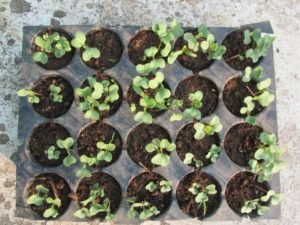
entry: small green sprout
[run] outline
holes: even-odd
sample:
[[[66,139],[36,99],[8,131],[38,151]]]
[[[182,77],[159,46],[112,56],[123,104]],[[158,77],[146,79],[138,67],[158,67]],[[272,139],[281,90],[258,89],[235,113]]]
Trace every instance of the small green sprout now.
[[[115,133],[113,133],[112,137],[109,143],[101,142],[97,142],[97,148],[100,150],[97,155],[97,160],[99,161],[103,161],[103,160],[107,162],[111,162],[112,160],[112,154],[111,152],[115,151],[116,147],[115,144],[111,143],[113,142]]]
[[[49,88],[51,93],[52,101],[56,103],[57,102],[61,103],[63,100],[63,96],[61,94],[61,89],[60,87],[53,84],[51,84]]]
[[[132,197],[128,197],[127,200],[130,204],[130,208],[128,212],[128,217],[138,217],[143,220],[147,219],[155,215],[157,215],[161,212],[157,209],[157,207],[152,205],[150,202],[146,201],[137,202],[137,197],[133,196]]]
[[[99,185],[99,183],[95,183],[92,187],[90,191],[89,196],[88,198],[80,202],[84,207],[81,208],[74,213],[74,216],[80,218],[92,217],[98,214],[99,213],[105,213],[105,219],[106,221],[110,221],[114,219],[116,217],[111,213],[110,204],[111,204],[109,198],[105,197],[105,193],[104,188]]]
[[[272,103],[276,97],[266,89],[271,85],[271,79],[269,78],[262,81],[260,81],[261,78],[263,74],[263,68],[259,66],[254,69],[249,68],[248,66],[245,70],[243,78],[242,76],[242,81],[246,83],[252,80],[254,80],[258,82],[256,86],[256,87],[258,91],[254,94],[251,90],[251,96],[246,96],[244,99],[244,103],[247,105],[240,109],[240,113],[244,115],[247,115],[245,119],[246,122],[254,125],[257,119],[253,116],[251,116],[251,112],[252,112],[255,106],[255,102],[256,102],[261,105],[261,106],[266,107]]]
[[[145,189],[149,191],[150,192],[154,192],[158,187],[159,186],[159,191],[162,193],[170,192],[171,191],[172,183],[172,182],[167,180],[163,180],[159,182],[159,185],[155,184],[153,181],[149,182],[146,186]]]
[[[95,164],[96,164],[97,160],[97,158],[95,157],[89,157],[85,155],[81,155],[83,156],[80,156],[80,160],[81,164],[83,164],[81,169],[79,169],[76,173],[76,177],[81,178],[87,177],[91,177],[92,175],[90,171],[85,167],[90,166],[91,166]]]
[[[261,145],[260,146],[256,151],[254,155],[254,159],[249,160],[249,164],[250,168],[253,173],[257,174],[259,183],[260,182],[268,181],[272,178],[273,174],[274,174],[287,167],[287,163],[281,160],[280,161],[280,156],[284,153],[284,149],[281,148],[277,143],[277,138],[275,134],[269,134],[263,131],[260,135],[260,141]]]
[[[151,59],[150,63],[142,64],[138,64],[136,67],[137,72],[141,74],[147,74],[160,68],[164,68],[166,64],[165,58],[170,65],[176,60],[176,55],[172,51],[172,41],[176,38],[183,35],[184,32],[179,23],[174,19],[169,26],[165,23],[161,22],[153,25],[151,30],[156,33],[160,40],[160,45],[157,47],[155,46],[145,49],[144,54],[144,61]]]
[[[33,56],[33,60],[37,62],[41,62],[43,64],[47,64],[48,62],[48,54],[50,53],[54,53],[55,58],[60,58],[64,56],[66,53],[71,51],[72,49],[69,42],[66,37],[62,36],[60,36],[58,32],[54,32],[54,33],[50,35],[46,32],[42,37],[38,36],[35,38],[34,42],[39,48],[40,46],[40,51],[34,53]]]
[[[207,211],[207,206],[206,204],[209,200],[209,195],[214,195],[217,193],[216,186],[213,184],[208,185],[205,187],[204,187],[197,183],[193,183],[191,187],[187,190],[195,196],[195,201],[197,204],[197,206],[198,208],[202,207],[203,209],[203,216],[205,216]]]
[[[71,45],[76,48],[78,49],[83,48],[84,50],[82,54],[82,58],[84,61],[88,61],[92,58],[100,58],[100,53],[99,49],[95,47],[91,47],[87,46],[86,42],[86,38],[85,34],[81,32],[76,32],[75,35],[74,39],[71,41]]]
[[[65,150],[66,151],[68,155],[63,159],[63,164],[67,167],[69,167],[75,163],[76,163],[76,159],[72,154],[72,149],[71,149],[74,143],[74,142],[73,138],[69,137],[64,140],[60,139],[59,138],[56,142],[56,145],[61,149]],[[55,159],[55,160],[59,159],[60,153],[61,152],[57,150],[55,146],[50,146],[45,152],[49,160]]]
[[[37,185],[35,188],[35,189],[37,193],[30,196],[29,197],[27,200],[27,204],[32,205],[38,206],[38,207],[43,205],[47,203],[47,204],[51,204],[51,207],[45,210],[43,214],[43,217],[48,218],[53,217],[51,218],[55,218],[59,215],[58,214],[57,208],[60,208],[61,206],[61,201],[56,195],[55,199],[52,198],[48,196],[50,190],[41,185]]]
[[[210,159],[212,163],[215,163],[219,157],[220,151],[221,153],[221,148],[218,146],[214,144],[213,144],[210,149],[206,156],[205,157],[206,159]]]
[[[186,153],[185,156],[185,158],[183,162],[184,164],[189,165],[193,163],[194,161],[196,168],[200,169],[198,168],[200,168],[204,165],[202,161],[201,160],[197,160],[194,155],[195,154],[190,153]]]
[[[17,96],[23,97],[27,96],[27,101],[32,104],[38,104],[40,101],[39,97],[36,95],[39,95],[30,89],[21,89],[19,90],[18,90],[17,94],[19,95]]]
[[[163,139],[161,140],[157,138],[155,138],[150,142],[152,143],[147,144],[145,148],[147,152],[151,153],[154,152],[157,154],[153,157],[152,157],[151,161],[153,164],[165,167],[169,165],[170,161],[170,157],[166,152],[166,151],[171,152],[175,150],[176,146],[174,143],[170,143],[167,139]]]
[[[207,135],[212,135],[217,132],[219,132],[221,131],[223,127],[220,121],[219,117],[215,116],[214,116],[208,124],[204,124],[200,122],[198,122],[194,124],[194,128],[196,132],[195,131],[194,137],[196,140],[200,140],[204,138]]]
[[[269,200],[271,203],[271,205],[278,205],[280,202],[283,196],[283,195],[279,193],[277,195],[274,190],[271,190],[267,192],[267,194],[259,198],[260,199],[255,199],[246,201],[241,209],[241,213],[246,214],[248,214],[255,210],[257,210],[257,214],[259,215],[263,215],[267,213],[270,209],[270,207],[262,205],[262,203],[267,203]]]
[[[117,83],[113,79],[109,80],[104,80],[99,82],[93,77],[87,77],[89,86],[82,88],[75,88],[75,92],[78,96],[82,98],[79,106],[79,110],[85,112],[84,117],[88,119],[96,120],[100,120],[100,112],[111,109],[109,104],[116,101],[120,98],[119,93],[119,87]]]

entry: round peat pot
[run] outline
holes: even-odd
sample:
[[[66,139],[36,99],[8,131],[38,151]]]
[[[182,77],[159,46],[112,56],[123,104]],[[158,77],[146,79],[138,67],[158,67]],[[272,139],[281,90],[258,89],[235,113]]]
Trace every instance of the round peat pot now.
[[[122,191],[120,186],[118,182],[110,175],[106,173],[101,172],[92,173],[92,176],[84,178],[80,181],[76,190],[76,198],[78,202],[79,208],[85,208],[89,209],[94,205],[91,200],[85,207],[82,203],[82,201],[86,201],[90,197],[92,196],[96,203],[102,205],[106,202],[109,202],[109,210],[111,214],[114,214],[118,209],[120,205],[122,198]],[[99,218],[103,220],[107,216],[107,212],[100,212],[90,218],[92,219]],[[104,192],[103,196],[101,196],[101,192]],[[99,193],[96,195],[95,197],[95,193]]]
[[[261,145],[259,137],[263,130],[261,127],[247,123],[238,123],[230,128],[227,132],[224,139],[224,148],[227,155],[232,161],[240,166],[247,167],[250,159],[254,159],[254,155],[256,151],[259,147]]]
[[[100,52],[100,58],[92,58],[88,61],[84,61],[82,57],[84,51],[84,47],[80,49],[80,54],[82,62],[89,67],[93,69],[102,71],[108,69],[112,67],[118,63],[122,55],[123,50],[123,46],[121,41],[118,35],[114,31],[104,28],[92,30],[86,34],[86,41],[85,43],[88,47],[93,48],[91,47],[97,48]]]
[[[234,115],[240,117],[245,117],[246,115],[245,113],[244,115],[240,113],[240,109],[245,106],[244,99],[245,97],[250,96],[257,95],[258,90],[257,90],[256,86],[257,82],[252,80],[251,81],[246,83],[242,81],[242,77],[233,77],[227,81],[223,89],[223,92],[222,97],[225,105],[228,110]],[[261,112],[266,108],[262,106],[258,103],[259,102],[254,101],[255,106],[250,115],[254,116]]]
[[[241,210],[247,200],[248,201],[258,199],[263,196],[266,195],[270,188],[267,182],[261,183],[257,181],[257,176],[250,172],[246,171],[242,171],[232,176],[226,186],[225,193],[226,202],[231,209],[237,214],[242,215]],[[257,211],[253,210],[250,214],[244,214],[250,216],[257,216]],[[267,206],[270,204],[267,202],[259,202],[263,206]]]
[[[204,117],[214,112],[218,104],[218,98],[219,92],[217,87],[215,83],[211,80],[205,77],[197,75],[193,75],[181,81],[178,85],[175,91],[175,95],[177,99],[183,100],[183,104],[181,108],[180,107],[181,111],[183,111],[187,108],[188,108],[192,107],[192,103],[189,99],[189,95],[196,92],[197,91],[201,91],[203,94],[202,102],[202,106],[200,109],[203,118]]]
[[[151,30],[148,29],[148,28],[144,28],[137,31],[134,36],[130,39],[127,48],[128,46],[128,56],[131,62],[135,65],[141,64],[145,64],[150,62],[150,59],[146,59],[145,56],[144,51],[149,48],[151,47],[155,47],[159,49],[165,46],[161,43],[160,39],[156,33]]]
[[[63,161],[64,158],[68,155],[66,149],[60,149],[57,145],[57,140],[60,139],[64,140],[71,136],[67,129],[63,126],[57,123],[50,122],[46,123],[43,123],[34,128],[30,137],[28,145],[28,148],[33,159],[40,164],[46,166],[54,167],[60,165]],[[49,159],[46,152],[50,146],[54,146],[56,150],[60,152],[58,159]]]
[[[135,198],[135,203],[143,203],[147,202],[149,203],[147,207],[152,207],[152,206],[156,207],[159,212],[155,215],[153,215],[146,219],[152,219],[157,217],[161,215],[168,210],[171,204],[172,196],[172,189],[162,193],[160,183],[162,181],[167,181],[167,179],[157,173],[151,172],[143,172],[132,179],[129,184],[127,188],[127,198]],[[146,186],[152,181],[156,186],[156,187],[152,192],[146,189]],[[140,214],[142,210],[141,206],[134,209]],[[129,203],[130,207],[133,203]]]
[[[31,89],[39,99],[39,103],[33,103],[32,105],[35,111],[41,115],[47,118],[56,118],[66,113],[70,108],[73,102],[74,98],[73,88],[69,82],[64,78],[60,76],[54,75],[50,75],[35,82],[33,88]],[[50,91],[52,86],[59,87],[60,89],[58,95],[60,95],[62,99],[55,99],[54,92]]]
[[[55,206],[56,212],[57,210],[57,215],[53,217],[53,216],[48,217],[43,214],[47,209],[51,208],[52,204],[47,203],[45,199],[43,200],[41,205],[39,206],[32,204],[29,205],[32,211],[37,215],[38,215],[39,219],[56,219],[62,215],[67,209],[69,205],[71,199],[67,196],[72,192],[68,184],[65,179],[58,175],[53,173],[43,173],[36,176],[26,185],[24,196],[27,203],[30,196],[38,194],[37,186],[41,186],[48,190],[47,197],[52,199],[59,198],[61,202],[61,207]],[[46,196],[42,193],[39,193],[39,196]]]
[[[196,57],[192,57],[185,54],[180,55],[177,59],[181,65],[187,69],[188,69],[195,72],[199,72],[199,71],[209,67],[214,61],[215,60],[210,60],[208,59],[208,55],[207,53],[203,53],[200,49],[197,53],[194,54],[198,55]],[[179,50],[183,49],[183,47],[187,45],[187,43],[182,36],[177,39],[174,47],[175,51],[179,51]],[[198,34],[197,29],[191,29],[185,32],[187,32],[193,33],[193,35],[194,35]],[[197,41],[199,42],[199,44],[204,40],[203,38],[199,38]]]
[[[224,61],[231,67],[235,69],[240,71],[244,70],[247,66],[254,67],[260,63],[261,59],[257,60],[259,61],[253,64],[252,59],[248,58],[240,59],[239,55],[242,54],[246,53],[247,50],[251,48],[256,48],[256,43],[252,41],[250,44],[244,44],[244,31],[248,29],[248,30],[252,31],[254,29],[250,28],[241,28],[241,29],[233,31],[226,36],[222,43],[226,48],[226,51],[223,56]]]
[[[89,124],[81,130],[77,138],[77,151],[80,156],[85,155],[89,157],[97,157],[97,154],[103,150],[98,148],[97,145],[98,142],[103,142],[106,144],[111,143],[115,145],[115,149],[112,151],[110,151],[112,157],[110,161],[102,160],[97,161],[95,167],[104,167],[110,165],[116,161],[119,157],[122,151],[122,141],[121,137],[119,133],[115,128],[108,124],[98,121]]]
[[[201,160],[203,164],[203,167],[209,165],[211,162],[211,160],[205,157],[213,144],[220,146],[220,138],[219,136],[216,132],[212,135],[207,135],[202,139],[197,141],[194,137],[195,131],[194,127],[194,123],[190,123],[181,128],[181,129],[177,135],[176,140],[176,150],[178,157],[182,160],[180,161],[184,161],[186,153],[192,153],[194,156],[196,160]],[[191,166],[197,169],[195,161],[188,165]]]
[[[44,64],[40,62],[35,61],[36,64],[45,69],[50,70],[57,70],[62,68],[69,64],[73,57],[75,53],[75,49],[71,46],[71,42],[72,38],[70,34],[68,34],[65,30],[54,28],[49,27],[39,32],[33,39],[31,48],[32,54],[34,54],[38,52],[43,52],[47,55],[48,61],[47,59],[47,63]],[[37,37],[39,37],[43,38],[44,34],[49,36],[53,34],[58,33],[61,39],[62,37],[66,38],[69,43],[70,49],[72,50],[65,52],[65,53],[61,58],[57,58],[54,53],[55,52],[51,53],[47,52],[39,46],[35,44],[35,41]],[[58,41],[54,41],[51,47],[53,48],[57,42]]]
[[[101,104],[105,102],[109,107],[109,109],[101,110],[97,109],[99,108],[94,108],[99,114],[99,119],[101,120],[112,115],[117,112],[120,107],[122,103],[122,89],[119,83],[113,78],[105,73],[101,72],[98,72],[92,77],[96,79],[96,81],[100,83],[104,81],[109,81],[110,85],[110,87],[115,84],[118,86],[118,99],[112,102],[113,101],[107,101],[106,99],[109,94],[108,92],[103,92],[102,96],[98,99],[96,101],[100,104]],[[88,79],[86,79],[80,87],[82,89],[88,87],[90,87],[94,92],[94,87],[90,85]],[[86,113],[89,108],[85,108],[81,109],[79,104],[79,109],[85,113]],[[79,97],[79,102],[81,103],[85,101],[83,97]]]
[[[138,165],[149,169],[152,169],[157,166],[155,165],[151,162],[151,159],[155,156],[156,152],[147,152],[145,149],[147,144],[151,143],[154,138],[158,138],[159,140],[166,139],[170,142],[171,142],[171,138],[167,130],[164,128],[156,124],[140,124],[132,129],[127,138],[127,151],[130,158]],[[165,154],[170,154],[170,152],[166,150]]]
[[[197,171],[190,173],[185,176],[180,180],[176,190],[176,198],[179,206],[182,211],[186,214],[192,217],[196,217],[199,219],[203,219],[210,216],[219,208],[221,201],[221,187],[217,180],[210,175],[204,172]],[[205,193],[207,196],[205,203],[196,203],[196,197],[200,192]],[[215,187],[216,193],[212,194],[207,193],[205,188],[209,185],[214,185]],[[194,184],[198,184],[197,190],[194,194],[190,191]]]

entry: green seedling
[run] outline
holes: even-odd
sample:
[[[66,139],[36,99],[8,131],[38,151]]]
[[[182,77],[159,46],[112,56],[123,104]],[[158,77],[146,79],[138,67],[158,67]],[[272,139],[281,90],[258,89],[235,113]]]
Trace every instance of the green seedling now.
[[[25,96],[27,97],[27,101],[32,104],[38,104],[40,101],[39,97],[36,95],[39,95],[30,89],[19,89],[17,93],[19,97],[25,97]]]
[[[61,201],[56,194],[57,193],[54,193],[55,197],[54,199],[50,197],[49,196],[49,189],[48,189],[41,185],[37,185],[35,188],[36,192],[36,194],[31,195],[27,200],[27,204],[32,205],[38,206],[38,207],[43,205],[46,204],[50,204],[51,206],[44,211],[43,216],[43,217],[48,218],[53,217],[51,218],[55,218],[58,216],[58,212],[57,209],[61,207]]]
[[[76,32],[75,35],[74,39],[72,39],[71,44],[73,47],[78,49],[83,48],[84,50],[82,54],[82,59],[85,61],[90,61],[91,58],[96,58],[94,59],[100,58],[100,52],[98,48],[94,47],[89,47],[86,43],[86,38],[85,34],[81,32]]]
[[[155,156],[152,157],[151,162],[152,164],[165,167],[169,165],[170,161],[170,156],[165,152],[171,152],[175,150],[176,146],[174,143],[170,143],[167,139],[163,139],[161,140],[157,138],[154,138],[150,143],[146,145],[145,150],[150,153],[156,153]]]
[[[214,116],[208,124],[204,124],[200,122],[195,123],[194,126],[195,132],[194,137],[196,140],[200,140],[204,138],[207,135],[212,135],[217,132],[219,132],[221,131],[223,127],[220,121],[219,117],[215,116]]]
[[[191,187],[187,190],[195,196],[195,202],[197,203],[197,207],[200,209],[201,206],[203,209],[203,216],[205,216],[207,211],[207,206],[206,204],[209,200],[209,195],[214,195],[217,193],[216,186],[213,184],[208,185],[205,187],[204,187],[197,183],[193,183]]]
[[[200,169],[198,168],[200,168],[204,165],[202,161],[201,160],[197,160],[194,155],[195,154],[190,153],[186,153],[185,155],[185,159],[184,159],[183,163],[187,165],[191,165],[194,161],[196,168]]]
[[[145,188],[147,190],[150,192],[155,192],[153,191],[158,190],[162,193],[170,192],[172,187],[172,182],[167,180],[163,180],[159,182],[159,185],[156,184],[152,181],[147,184]]]
[[[245,214],[249,214],[252,212],[256,210],[258,215],[263,215],[267,213],[270,209],[270,207],[262,205],[264,203],[266,203],[270,201],[271,205],[278,205],[280,202],[283,196],[280,193],[276,194],[274,190],[271,190],[267,192],[267,194],[257,199],[250,200],[246,201],[241,209],[241,213]]]
[[[163,22],[155,24],[151,27],[152,31],[156,33],[160,40],[160,43],[158,47],[155,46],[145,49],[144,54],[144,61],[151,60],[149,63],[142,64],[138,64],[136,67],[137,72],[141,74],[147,74],[160,68],[164,68],[167,63],[172,64],[176,59],[176,55],[172,51],[172,41],[176,38],[183,35],[184,32],[179,23],[174,19],[169,26]],[[166,61],[167,58],[167,62]]]
[[[99,185],[99,183],[97,183],[92,186],[88,198],[80,202],[83,206],[83,207],[78,210],[74,213],[74,216],[82,219],[88,217],[92,217],[98,214],[99,213],[105,213],[105,219],[106,221],[110,221],[114,219],[116,217],[111,213],[110,204],[111,204],[109,198],[105,197],[105,193],[104,188]]]
[[[218,146],[214,144],[213,144],[210,149],[206,156],[205,157],[206,159],[210,159],[212,163],[215,163],[219,157],[220,151],[221,153],[221,148]]]
[[[249,160],[249,165],[252,172],[256,174],[259,182],[269,181],[272,178],[273,174],[274,174],[287,167],[287,163],[281,160],[280,161],[280,156],[284,153],[284,149],[281,148],[277,143],[277,138],[275,134],[269,134],[263,131],[260,135],[260,145],[258,149],[256,151],[254,155],[254,159]]]
[[[69,42],[66,37],[60,36],[58,32],[54,32],[54,33],[50,35],[47,33],[41,36],[37,36],[34,40],[35,46],[36,44],[39,48],[40,46],[40,51],[34,53],[33,56],[33,60],[37,62],[39,62],[43,64],[47,64],[48,62],[48,55],[49,53],[53,53],[56,58],[62,58],[66,53],[71,51],[72,49]]]
[[[61,103],[63,101],[63,97],[61,93],[61,89],[60,87],[53,84],[51,84],[49,88],[51,93],[50,94],[52,98],[52,100],[55,104],[57,102]]]
[[[56,142],[56,145],[61,149],[65,150],[66,151],[68,155],[63,159],[63,164],[67,167],[69,167],[73,165],[77,161],[75,157],[73,155],[72,147],[74,143],[74,142],[73,138],[69,137],[64,140],[60,139],[59,138]],[[55,148],[57,147],[53,146],[50,146],[45,152],[49,160],[55,160],[59,159],[60,153],[60,151]]]
[[[100,120],[100,112],[105,111],[111,109],[109,104],[116,101],[120,98],[119,93],[119,87],[117,83],[113,79],[109,80],[104,80],[99,82],[93,77],[87,77],[89,86],[82,88],[75,88],[75,92],[78,96],[82,98],[79,106],[79,110],[85,112],[84,117],[88,119],[96,120]]]
[[[139,217],[139,219],[144,220],[150,218],[155,215],[157,215],[161,212],[157,209],[157,207],[152,205],[150,202],[146,201],[142,201],[138,202],[137,199],[137,197],[133,196],[132,197],[128,197],[127,200],[130,204],[130,208],[128,212],[128,217]]]
[[[77,171],[76,173],[76,177],[81,178],[87,177],[91,177],[92,175],[88,168],[87,167],[87,166],[91,166],[96,164],[97,160],[97,158],[95,157],[89,157],[85,155],[81,155],[83,156],[80,156],[80,161],[82,165],[82,168]]]

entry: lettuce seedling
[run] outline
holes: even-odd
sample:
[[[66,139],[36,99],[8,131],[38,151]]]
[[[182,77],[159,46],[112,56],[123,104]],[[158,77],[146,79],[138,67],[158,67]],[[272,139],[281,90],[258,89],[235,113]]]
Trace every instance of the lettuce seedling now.
[[[111,109],[109,103],[113,103],[119,99],[119,87],[117,83],[113,79],[109,80],[104,80],[99,82],[93,77],[87,77],[89,86],[82,88],[75,88],[75,92],[78,96],[82,98],[81,102],[79,106],[79,110],[85,112],[84,117],[88,119],[96,120],[100,120],[100,112]]]
[[[170,157],[166,152],[166,151],[171,152],[175,150],[176,146],[174,143],[170,143],[167,139],[163,139],[161,140],[157,138],[155,138],[150,142],[152,143],[147,144],[145,148],[147,152],[151,153],[153,152],[157,153],[153,156],[151,160],[152,164],[153,164],[165,167],[169,165],[170,161]]]
[[[138,64],[136,67],[137,72],[141,74],[147,74],[160,68],[164,68],[168,61],[171,65],[176,59],[176,54],[172,53],[172,41],[176,38],[182,36],[184,32],[179,23],[174,19],[169,26],[165,23],[161,22],[162,23],[152,24],[152,31],[156,33],[160,40],[160,45],[157,47],[153,46],[144,50],[144,61],[150,59],[151,61],[145,64]]]
[[[281,160],[280,161],[280,156],[284,153],[284,149],[281,148],[277,143],[277,138],[275,134],[269,134],[265,132],[262,132],[259,137],[260,141],[260,145],[258,149],[256,151],[254,155],[254,159],[249,160],[249,165],[252,172],[256,174],[259,182],[269,181],[272,178],[273,174],[274,174],[287,167],[287,163]]]
[[[255,210],[256,210],[258,215],[263,215],[267,213],[270,209],[271,208],[267,206],[263,206],[262,203],[265,203],[269,201],[271,202],[271,205],[278,205],[280,202],[283,196],[280,193],[276,194],[274,190],[271,190],[267,192],[267,194],[257,199],[250,200],[246,201],[241,209],[241,213],[248,214]]]
[[[63,101],[63,97],[61,93],[61,89],[60,87],[53,84],[51,84],[49,88],[51,93],[50,94],[52,98],[52,100],[55,104],[57,102],[61,103]]]
[[[170,192],[172,187],[172,182],[168,180],[163,180],[159,182],[159,185],[156,184],[152,181],[148,183],[145,187],[145,189],[149,191],[149,192],[153,192],[158,189],[161,193],[163,193]],[[158,188],[159,186],[159,190]]]
[[[112,143],[114,139],[115,133],[113,133],[111,140],[110,139],[109,143],[101,142],[97,142],[96,147],[100,150],[97,155],[97,161],[103,161],[103,160],[107,162],[111,162],[112,160],[112,154],[111,152],[115,151],[116,147],[115,144]]]
[[[161,212],[157,209],[157,207],[152,205],[150,202],[146,201],[137,202],[137,197],[133,196],[132,197],[128,197],[127,200],[130,204],[130,208],[128,212],[128,217],[138,217],[143,220],[147,219],[155,215],[157,215]]]
[[[206,159],[210,159],[212,163],[215,163],[219,157],[219,155],[221,151],[221,147],[218,146],[214,144],[213,143],[209,151],[205,157]]]
[[[76,173],[76,177],[81,178],[87,177],[91,177],[92,175],[88,168],[87,167],[87,166],[91,166],[95,164],[96,164],[97,160],[97,158],[95,157],[89,157],[85,155],[81,155],[83,156],[80,156],[80,161],[82,165],[82,168],[77,171]]]
[[[200,140],[204,138],[207,135],[212,135],[217,132],[219,132],[221,131],[223,127],[220,121],[219,117],[215,116],[214,116],[208,124],[204,124],[200,122],[198,122],[194,124],[194,128],[196,132],[195,131],[194,137],[196,140]]]
[[[19,89],[17,93],[19,97],[25,97],[25,96],[27,97],[27,101],[32,104],[38,104],[40,101],[39,97],[36,95],[39,95],[30,89]]]
[[[47,33],[41,36],[37,36],[34,40],[35,46],[36,44],[39,48],[40,46],[40,51],[34,53],[33,56],[33,60],[37,62],[39,62],[43,64],[47,64],[48,62],[48,54],[50,53],[54,53],[55,58],[60,58],[64,56],[66,53],[71,51],[72,49],[69,42],[66,37],[62,36],[60,36],[58,32],[54,32],[54,33],[50,35]]]
[[[63,164],[67,167],[69,167],[75,163],[76,163],[77,160],[76,159],[73,155],[72,147],[74,143],[74,142],[73,138],[69,137],[64,140],[60,139],[59,138],[56,142],[56,145],[61,149],[62,149],[66,151],[68,155],[63,159]],[[45,152],[49,160],[55,159],[55,160],[59,159],[60,153],[61,152],[57,150],[55,146],[50,146]]]
[[[27,200],[27,204],[32,205],[38,206],[38,207],[43,205],[46,204],[51,204],[51,207],[45,210],[43,214],[43,217],[48,218],[53,217],[51,218],[55,218],[58,216],[58,212],[57,209],[61,207],[61,201],[58,196],[54,192],[55,197],[54,199],[48,196],[49,192],[49,189],[41,185],[37,185],[35,188],[36,192],[36,194],[31,195]]]
[[[198,208],[203,207],[203,216],[205,216],[207,211],[207,207],[206,203],[207,203],[209,199],[209,195],[214,195],[217,193],[216,186],[213,184],[208,185],[205,187],[204,187],[197,183],[193,183],[191,187],[187,190],[195,196],[195,201],[197,204],[197,206]]]
[[[111,213],[110,204],[111,204],[109,198],[105,197],[105,193],[104,188],[99,185],[99,183],[97,183],[92,186],[88,198],[80,202],[84,207],[81,208],[74,213],[74,216],[80,218],[92,217],[98,214],[99,213],[105,213],[105,219],[106,221],[110,221],[114,219],[116,217]]]
[[[197,160],[194,155],[195,154],[190,153],[186,153],[185,156],[185,158],[183,162],[184,164],[189,165],[193,163],[194,161],[196,168],[200,169],[198,168],[200,168],[204,165],[202,161],[201,160]]]
[[[95,47],[91,47],[87,46],[86,41],[86,37],[84,33],[80,32],[76,32],[75,35],[74,39],[71,42],[71,44],[73,47],[78,49],[83,48],[84,50],[82,54],[82,58],[84,61],[88,61],[92,58],[100,58],[100,53],[99,49]]]

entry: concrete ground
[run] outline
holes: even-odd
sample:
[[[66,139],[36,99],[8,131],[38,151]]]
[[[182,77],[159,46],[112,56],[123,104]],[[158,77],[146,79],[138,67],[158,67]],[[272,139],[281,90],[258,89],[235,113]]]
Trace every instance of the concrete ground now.
[[[57,0],[0,0],[0,106],[0,221],[0,225],[22,224],[26,225],[35,224],[62,224],[57,222],[35,222],[14,217],[15,193],[15,165],[7,158],[16,150],[17,142],[18,100],[16,93],[19,77],[18,73],[21,60],[22,27],[26,25],[93,24],[124,25],[128,24],[137,25],[149,25],[156,21],[169,20],[176,17],[185,25],[195,26],[202,22],[212,26],[237,26],[248,23],[270,20],[277,38],[274,45],[275,53],[277,96],[279,135],[280,142],[288,151],[283,157],[289,163],[290,167],[281,173],[281,190],[285,195],[282,205],[282,219],[270,221],[217,222],[218,225],[254,224],[285,225],[300,224],[300,216],[297,212],[300,207],[300,198],[299,194],[300,182],[299,175],[300,163],[296,163],[300,157],[298,146],[300,139],[300,118],[298,114],[300,109],[299,101],[300,93],[300,50],[300,0],[286,0],[282,1],[272,0],[212,0],[208,1],[186,0],[125,0],[121,1],[113,0],[109,1],[101,0],[75,0],[71,1]],[[169,223],[174,224],[217,224],[213,222],[202,222],[194,220]],[[147,224],[154,224],[154,222],[147,222]]]

